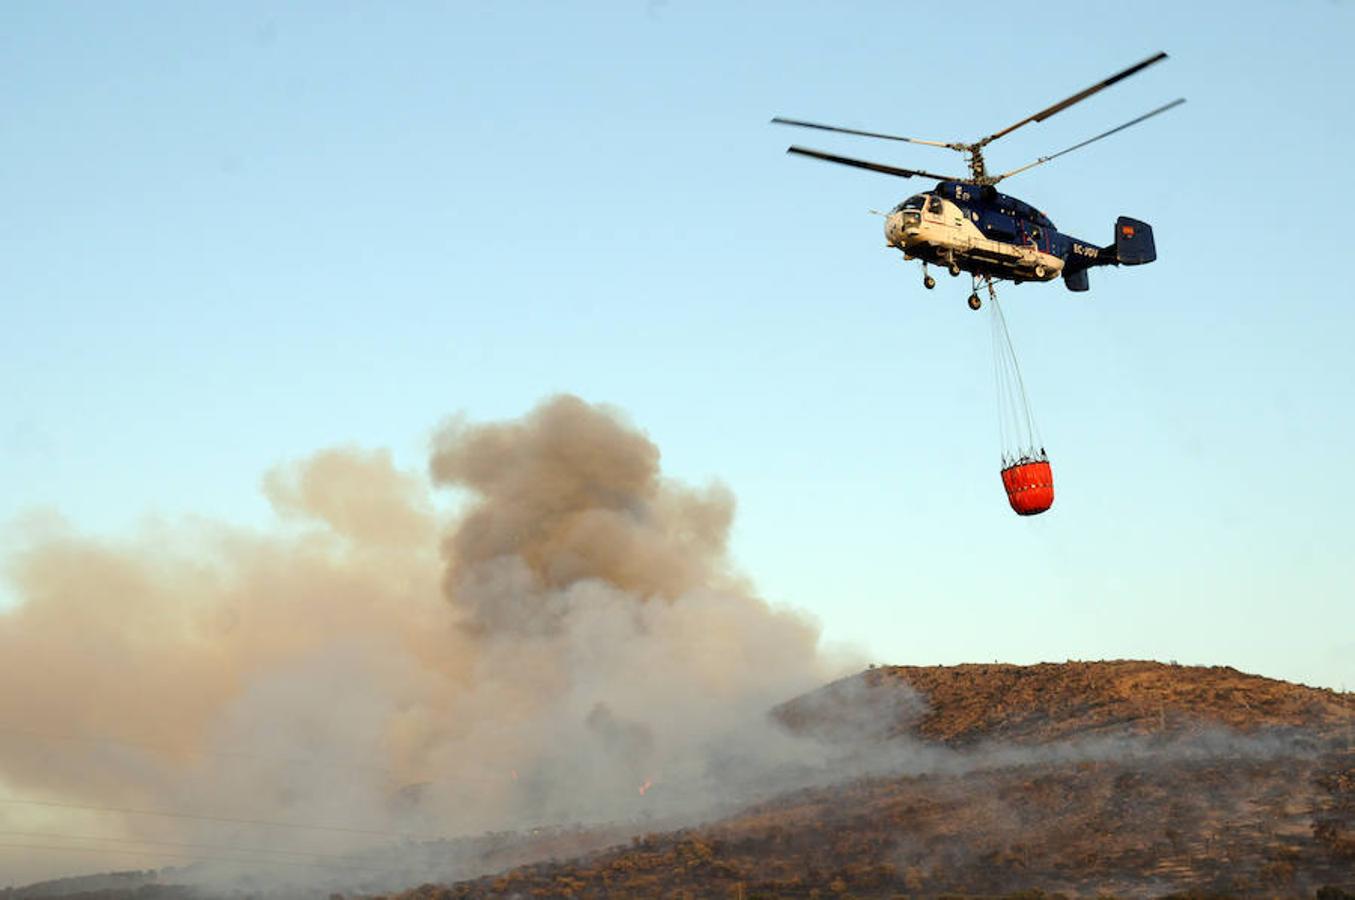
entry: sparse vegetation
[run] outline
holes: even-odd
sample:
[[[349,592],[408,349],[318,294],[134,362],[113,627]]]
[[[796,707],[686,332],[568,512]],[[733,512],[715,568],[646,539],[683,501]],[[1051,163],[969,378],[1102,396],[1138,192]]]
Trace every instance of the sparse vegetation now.
[[[789,726],[822,734],[835,728],[859,728],[861,717],[844,714],[843,703],[860,703],[875,720],[867,732],[873,740],[915,740],[954,747],[957,759],[990,761],[937,774],[859,778],[839,785],[796,791],[706,826],[620,839],[620,834],[565,827],[522,838],[484,836],[481,872],[503,867],[497,874],[449,885],[428,884],[383,900],[448,900],[492,896],[528,897],[805,898],[932,896],[964,897],[1161,896],[1196,898],[1247,895],[1355,898],[1355,754],[1346,736],[1355,696],[1253,677],[1228,668],[1197,668],[1141,662],[1074,663],[1034,666],[876,667],[782,707],[777,713]],[[114,898],[188,896],[160,885],[67,896]],[[1067,753],[1069,747],[1089,742],[1136,752]],[[1028,748],[998,764],[983,755],[994,748]]]
[[[1102,896],[1311,895],[1320,888],[1334,898],[1355,875],[1355,754],[1343,750],[1343,728],[1353,704],[1346,695],[1259,678],[1228,668],[1196,668],[1140,662],[1078,663],[1032,666],[876,667],[848,681],[866,684],[870,708],[901,710],[893,731],[971,749],[997,742],[1035,747],[1065,740],[1125,736],[1165,751],[1156,756],[1059,762],[1050,759],[963,774],[876,778],[790,795],[703,828],[639,837],[630,844],[566,864],[526,866],[494,877],[433,889],[428,900],[496,895],[594,897],[727,897],[1060,896],[1099,891]],[[862,697],[855,683],[825,687],[828,704],[811,695],[778,711],[788,724],[817,730],[816,709],[836,710],[843,697]],[[1190,736],[1226,728],[1259,739],[1237,754],[1220,745],[1207,754],[1166,752]],[[912,688],[926,697],[927,705],[877,703],[871,693]]]

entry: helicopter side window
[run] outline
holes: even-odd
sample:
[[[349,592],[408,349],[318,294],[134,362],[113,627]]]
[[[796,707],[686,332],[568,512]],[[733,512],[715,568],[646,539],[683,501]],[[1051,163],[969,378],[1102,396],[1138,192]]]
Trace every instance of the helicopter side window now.
[[[927,211],[932,214],[940,215],[943,212],[943,208],[941,198],[933,195],[929,200],[927,207]]]

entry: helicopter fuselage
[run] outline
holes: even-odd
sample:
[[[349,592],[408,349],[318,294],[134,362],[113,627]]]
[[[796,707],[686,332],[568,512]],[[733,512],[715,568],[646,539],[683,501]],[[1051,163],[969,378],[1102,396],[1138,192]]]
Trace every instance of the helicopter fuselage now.
[[[1141,265],[1157,259],[1152,227],[1147,223],[1121,215],[1115,222],[1113,242],[1103,247],[1059,232],[1045,214],[1017,198],[999,193],[995,187],[1001,181],[1118,133],[1183,104],[1184,98],[1174,100],[1107,131],[1007,172],[988,173],[983,150],[997,140],[1030,123],[1040,122],[1167,58],[1166,52],[1159,52],[1009,126],[972,142],[944,142],[780,117],[773,118],[774,123],[820,131],[940,147],[967,154],[970,178],[960,179],[918,169],[897,166],[796,145],[789,146],[786,152],[840,165],[903,178],[923,177],[940,179],[933,191],[908,198],[885,217],[886,244],[901,251],[906,259],[922,260],[924,288],[935,288],[936,280],[925,270],[928,263],[943,265],[955,276],[966,270],[975,276],[974,292],[969,295],[969,308],[979,310],[978,281],[983,280],[991,296],[994,280],[1050,281],[1061,276],[1069,291],[1081,292],[1089,290],[1088,270],[1096,266]]]
[[[990,186],[943,180],[930,193],[916,195],[904,201],[886,216],[885,233],[887,244],[902,251],[908,257],[984,276],[1016,281],[1048,281],[1058,278],[1066,268],[1077,270],[1114,263],[1112,250],[1059,232],[1046,215],[1021,200],[998,192]]]

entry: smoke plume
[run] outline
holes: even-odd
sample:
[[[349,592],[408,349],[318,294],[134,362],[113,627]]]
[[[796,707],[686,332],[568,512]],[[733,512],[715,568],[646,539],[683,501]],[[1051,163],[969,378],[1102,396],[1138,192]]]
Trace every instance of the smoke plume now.
[[[695,819],[735,796],[769,764],[794,761],[804,751],[766,717],[767,709],[843,671],[821,653],[816,624],[758,598],[732,568],[727,552],[734,498],[720,485],[694,489],[664,478],[656,445],[612,411],[564,395],[546,401],[519,420],[484,424],[453,420],[435,436],[428,478],[398,470],[386,452],[331,449],[268,473],[262,485],[281,522],[270,534],[202,522],[154,528],[128,541],[93,540],[60,525],[26,529],[8,567],[20,603],[0,616],[0,831],[0,843],[61,846],[54,836],[99,838],[80,845],[124,854],[0,851],[0,886],[52,874],[199,861],[198,873],[285,872],[341,880],[353,854],[401,842],[581,822],[637,823]],[[462,501],[454,521],[441,521],[429,493],[450,488]]]

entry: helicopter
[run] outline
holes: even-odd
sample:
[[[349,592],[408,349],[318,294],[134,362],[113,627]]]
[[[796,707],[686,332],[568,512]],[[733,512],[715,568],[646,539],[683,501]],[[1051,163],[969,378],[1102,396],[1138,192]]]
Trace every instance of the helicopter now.
[[[1165,112],[1185,102],[1182,97],[1105,132],[1010,171],[991,176],[986,169],[983,151],[990,143],[1032,122],[1038,123],[1168,57],[1161,51],[1071,96],[973,143],[933,141],[778,117],[770,120],[776,124],[945,148],[968,154],[969,177],[964,179],[857,159],[794,145],[786,152],[903,178],[921,177],[939,179],[935,189],[906,198],[884,217],[886,246],[902,251],[905,260],[921,260],[924,288],[935,289],[936,279],[927,271],[928,264],[944,266],[953,277],[969,271],[974,279],[967,305],[975,311],[981,308],[980,285],[993,297],[995,280],[1049,282],[1061,276],[1068,291],[1080,292],[1089,290],[1088,270],[1098,266],[1147,264],[1157,259],[1153,233],[1149,224],[1123,215],[1116,219],[1113,242],[1104,246],[1059,232],[1050,218],[1032,205],[996,190],[998,183]]]

